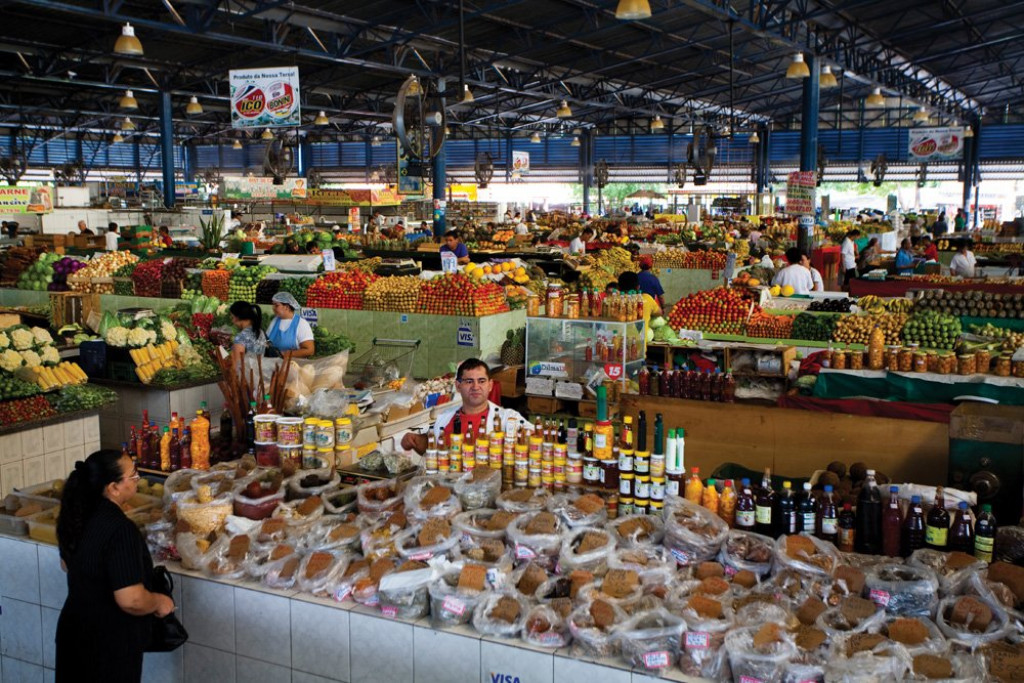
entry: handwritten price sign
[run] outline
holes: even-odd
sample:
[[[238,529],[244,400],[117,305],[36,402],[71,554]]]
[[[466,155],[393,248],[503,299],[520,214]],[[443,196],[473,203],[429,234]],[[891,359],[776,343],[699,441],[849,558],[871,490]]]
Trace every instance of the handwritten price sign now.
[[[604,372],[611,380],[618,380],[622,378],[623,374],[623,367],[621,364],[609,363],[604,364]]]

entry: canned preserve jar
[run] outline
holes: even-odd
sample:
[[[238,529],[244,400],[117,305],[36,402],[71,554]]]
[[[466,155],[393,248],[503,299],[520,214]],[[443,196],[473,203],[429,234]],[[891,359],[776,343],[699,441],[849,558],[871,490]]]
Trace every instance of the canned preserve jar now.
[[[278,415],[254,415],[255,441],[262,443],[277,442],[277,427]]]
[[[277,422],[277,439],[280,446],[300,446],[304,444],[303,426],[303,422],[302,418],[290,417],[280,417]]]
[[[353,435],[353,429],[352,420],[346,416],[335,420],[335,446],[347,444],[351,442]]]
[[[306,418],[303,422],[302,443],[307,446],[316,446],[316,438],[317,428],[319,421],[317,418]]]
[[[301,467],[303,447],[297,444],[295,445],[279,445],[279,462],[283,465],[286,461],[290,461],[298,467]]]
[[[316,444],[317,448],[329,448],[333,449],[334,445],[335,431],[333,422],[329,420],[321,420],[317,422],[316,435]]]

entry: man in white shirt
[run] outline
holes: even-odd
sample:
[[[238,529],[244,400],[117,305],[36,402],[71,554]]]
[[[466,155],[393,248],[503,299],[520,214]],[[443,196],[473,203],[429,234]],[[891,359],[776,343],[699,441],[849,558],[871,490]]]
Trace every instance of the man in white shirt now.
[[[857,249],[855,241],[860,235],[860,231],[856,228],[848,232],[841,245],[841,264],[844,274],[844,288],[849,289],[849,283],[857,276]]]
[[[580,234],[570,242],[570,254],[577,255],[582,255],[586,253],[586,245],[594,236],[594,232],[592,228],[586,226]]]
[[[958,275],[967,278],[975,278],[976,259],[967,242],[962,242],[957,252],[953,257],[950,264],[950,271],[951,275]]]
[[[118,251],[118,242],[119,236],[117,223],[111,221],[105,234],[105,247],[107,251]]]
[[[797,247],[792,247],[786,251],[786,258],[790,265],[779,271],[772,280],[772,285],[781,287],[792,286],[795,294],[807,294],[814,289],[814,283],[808,266],[803,262],[806,257]]]

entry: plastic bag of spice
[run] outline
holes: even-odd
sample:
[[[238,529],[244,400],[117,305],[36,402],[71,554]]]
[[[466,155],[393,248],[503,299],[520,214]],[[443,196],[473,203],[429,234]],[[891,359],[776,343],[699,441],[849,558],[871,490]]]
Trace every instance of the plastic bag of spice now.
[[[497,509],[506,510],[519,514],[539,511],[545,509],[552,494],[544,488],[531,489],[515,488],[501,493],[496,500]]]
[[[1007,613],[997,601],[987,595],[947,597],[937,605],[935,620],[940,631],[951,641],[970,649],[999,640],[1007,636],[1011,629]]]
[[[385,518],[402,505],[403,499],[404,482],[392,479],[386,479],[361,485],[357,490],[357,505],[359,512],[372,522]]]
[[[780,681],[788,662],[796,653],[796,648],[790,636],[778,625],[769,623],[758,626],[748,626],[735,629],[727,633],[725,643],[734,680]]]
[[[956,595],[962,593],[968,580],[973,576],[987,569],[988,563],[961,552],[947,553],[926,548],[922,548],[913,552],[906,561],[907,566],[922,567],[932,570],[936,575],[939,581],[939,588],[943,596]]]
[[[609,522],[606,527],[614,534],[619,547],[647,546],[658,545],[664,536],[664,523],[660,517],[648,515],[628,515]]]
[[[815,626],[826,633],[830,638],[836,638],[846,634],[867,632],[872,630],[877,631],[880,626],[885,623],[886,613],[881,609],[875,609],[869,613],[865,610],[859,613],[857,609],[851,609],[845,605],[829,608],[817,617]],[[868,607],[872,606],[868,602]]]
[[[548,648],[558,648],[567,646],[570,642],[572,637],[565,620],[558,612],[549,605],[537,605],[529,609],[523,628],[522,637],[525,642],[531,645]]]
[[[686,624],[682,617],[670,613],[664,609],[657,609],[648,612],[637,614],[621,624],[615,632],[622,659],[632,666],[640,668],[653,675],[659,675],[674,665],[679,658],[681,637],[686,629]]]
[[[203,558],[203,570],[205,575],[212,578],[224,580],[236,580],[244,578],[247,574],[247,562],[253,550],[254,543],[251,536],[247,534],[241,534],[234,536],[223,535],[215,541]]]
[[[446,520],[431,520],[421,525],[417,525],[407,529],[395,535],[394,540],[395,549],[403,559],[425,562],[435,557],[449,555],[459,542],[459,536]]]
[[[727,536],[729,527],[721,518],[707,509],[680,498],[674,498],[672,505],[665,508],[665,534],[663,542],[680,566],[689,566],[715,558]]]
[[[460,536],[460,540],[463,548],[476,547],[482,540],[489,540],[504,541],[507,527],[515,517],[514,513],[492,509],[477,509],[460,513],[453,518],[452,524]]]
[[[474,576],[477,572],[472,570],[466,574],[464,580],[462,569],[452,567],[429,585],[431,625],[435,628],[440,628],[469,623],[478,602],[483,596],[487,587],[486,570],[482,572],[483,578]]]
[[[615,542],[612,534],[602,529],[582,527],[577,528],[570,532],[562,544],[559,560],[560,571],[564,574],[568,574],[575,570],[585,570],[596,576],[603,576],[607,571],[609,558],[615,549]]]
[[[596,494],[589,493],[583,495],[555,494],[547,502],[547,510],[557,515],[571,528],[584,527],[594,527],[603,525],[607,519],[607,509],[605,500]]]
[[[775,541],[774,562],[774,571],[777,573],[785,569],[792,569],[808,575],[830,575],[839,563],[839,555],[835,546],[810,535],[801,534],[781,537]]]
[[[396,571],[381,578],[378,593],[382,615],[407,619],[416,619],[426,616],[430,609],[428,587],[436,578],[436,571],[431,567],[403,570],[401,566]]]
[[[882,564],[871,569],[865,573],[865,590],[869,598],[884,608],[887,613],[895,615],[914,616],[931,616],[938,600],[939,581],[934,571],[928,567],[905,564]]]
[[[412,479],[406,489],[404,496],[406,514],[411,521],[421,522],[435,518],[450,519],[463,510],[462,506],[454,491],[454,478],[449,475],[430,475]]]
[[[290,588],[295,585],[298,575],[298,570],[303,558],[299,552],[294,553],[268,563],[262,581],[267,587],[284,590]]]
[[[345,572],[351,559],[351,555],[343,550],[316,550],[308,553],[302,560],[299,566],[297,584],[299,589],[314,595],[323,596],[328,594],[328,589],[335,577]]]
[[[506,637],[515,637],[519,636],[524,626],[529,607],[528,602],[515,592],[507,591],[505,592],[487,592],[480,600],[474,610],[473,619],[474,628],[482,634],[487,636]]]
[[[353,551],[358,548],[361,541],[360,535],[362,528],[360,519],[356,517],[350,519],[346,517],[335,515],[325,515],[313,523],[306,534],[306,542],[308,547],[315,550],[346,550]]]
[[[521,515],[508,525],[506,532],[507,538],[513,549],[513,554],[517,562],[533,561],[549,569],[554,568],[561,546],[565,529],[564,521],[552,513],[544,511]]]
[[[454,490],[464,510],[473,510],[483,508],[492,508],[495,504],[497,497],[501,492],[502,480],[502,470],[483,466],[479,466],[462,474],[454,483]]]
[[[340,474],[332,468],[325,468],[313,470],[301,470],[287,480],[287,496],[289,500],[293,500],[315,496],[323,496],[327,491],[337,488],[340,484]]]
[[[615,628],[628,618],[622,609],[608,601],[596,600],[582,603],[571,612],[568,621],[569,630],[573,638],[573,652],[595,657],[606,657],[615,654],[617,647],[615,636]]]
[[[330,490],[321,494],[321,498],[323,499],[326,513],[332,515],[339,515],[356,511],[357,496],[357,486],[343,486],[335,490]]]
[[[925,653],[940,654],[946,652],[949,648],[948,642],[933,620],[925,617],[906,617],[889,615],[883,623],[870,629],[869,632],[876,632],[904,646],[911,656]]]
[[[883,640],[865,650],[851,651],[851,647],[859,647],[853,643],[863,638],[863,633],[834,643],[831,655],[826,665],[825,674],[826,681],[840,683],[895,682],[904,680],[911,665],[911,658],[904,648],[898,644]]]
[[[608,559],[608,569],[632,570],[638,574],[645,592],[650,592],[658,587],[669,587],[677,577],[675,560],[664,547],[651,545],[639,545],[634,547],[619,548],[614,551]]]
[[[725,610],[717,617],[698,613],[694,608],[688,607],[679,612],[687,625],[686,632],[682,635],[679,665],[682,672],[689,676],[720,680],[727,677],[724,672],[728,670],[728,658],[724,646],[726,633],[733,627],[733,623],[731,610]]]
[[[774,557],[774,540],[763,535],[731,528],[718,556],[719,561],[725,568],[727,573],[734,574],[742,570],[748,570],[760,577],[764,577],[771,573]]]

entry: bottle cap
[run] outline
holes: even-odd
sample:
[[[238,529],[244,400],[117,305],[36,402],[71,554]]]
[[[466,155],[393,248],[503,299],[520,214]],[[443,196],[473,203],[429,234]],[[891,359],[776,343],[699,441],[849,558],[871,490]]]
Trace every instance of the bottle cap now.
[[[804,482],[803,484],[803,488],[805,491],[809,491],[812,489],[812,485],[808,482]]]
[[[691,470],[692,474],[698,474],[699,472],[699,467],[692,467]]]
[[[832,485],[825,485],[824,487],[824,491],[827,493],[831,493],[833,490],[833,489]]]
[[[709,478],[707,481],[707,486],[710,487],[714,487],[717,481],[713,478]]]
[[[866,472],[867,476],[871,477],[875,476],[875,470],[871,469],[867,469]]]
[[[673,440],[676,436],[676,430],[671,428],[668,431],[668,438]]]
[[[915,504],[920,504],[922,498],[918,495],[913,495],[911,499],[911,503],[917,505]]]
[[[784,481],[783,484],[783,489],[791,489],[791,485],[792,486],[790,481]]]
[[[676,433],[677,438],[681,438],[685,436],[685,429],[683,428],[678,428],[677,432]]]
[[[981,507],[982,512],[991,513],[992,507],[990,504],[983,504]]]
[[[844,511],[850,511],[852,508],[851,504],[849,503],[844,503],[843,507]]]
[[[751,486],[750,485],[750,479],[745,477],[741,479],[741,485],[745,487]]]
[[[895,494],[897,494],[899,490],[897,486],[890,486],[890,493]]]
[[[959,504],[959,509],[962,510],[966,510],[968,509],[968,505],[966,502],[962,501]]]

